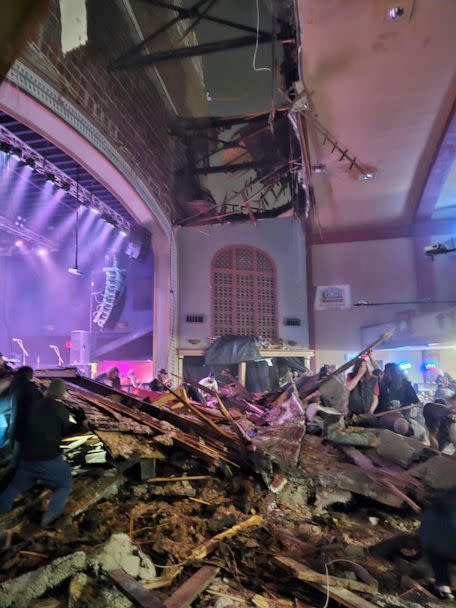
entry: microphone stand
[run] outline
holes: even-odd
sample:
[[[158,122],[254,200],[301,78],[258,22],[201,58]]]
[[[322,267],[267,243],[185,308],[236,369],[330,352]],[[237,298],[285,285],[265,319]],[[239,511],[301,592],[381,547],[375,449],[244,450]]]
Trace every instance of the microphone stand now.
[[[28,351],[24,347],[22,339],[18,338],[13,338],[13,342],[17,344],[20,349],[22,353],[22,365],[25,366],[26,364],[26,359],[29,355]]]
[[[58,359],[58,367],[62,367],[64,366],[64,362],[61,356],[60,351],[58,346],[54,345],[49,345],[49,346],[55,353]]]

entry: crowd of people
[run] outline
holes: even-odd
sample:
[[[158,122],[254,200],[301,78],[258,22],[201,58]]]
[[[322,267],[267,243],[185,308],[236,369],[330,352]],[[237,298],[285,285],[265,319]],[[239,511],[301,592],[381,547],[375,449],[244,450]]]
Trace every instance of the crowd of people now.
[[[396,363],[387,363],[382,371],[373,358],[372,352],[363,357],[357,358],[352,370],[346,377],[346,387],[349,391],[348,414],[357,424],[369,427],[385,428],[405,436],[412,436],[436,449],[453,453],[456,447],[456,393],[448,394],[446,398],[436,397],[433,402],[421,403],[414,387]],[[435,395],[439,394],[439,385]]]
[[[128,381],[127,390],[134,393],[136,389],[143,390],[148,390],[152,392],[163,392],[172,387],[172,380],[165,368],[160,368],[155,378],[151,381],[147,383],[140,383],[135,376],[134,371],[130,370],[127,375]],[[118,367],[111,367],[111,368],[95,377],[96,381],[104,384],[118,390],[125,389],[125,385],[121,384],[120,374]],[[205,404],[207,393],[203,390],[196,388],[194,385],[184,381],[182,385],[190,399],[201,404]],[[199,380],[198,384],[205,388],[218,393],[218,383],[213,372],[211,372],[206,376]]]

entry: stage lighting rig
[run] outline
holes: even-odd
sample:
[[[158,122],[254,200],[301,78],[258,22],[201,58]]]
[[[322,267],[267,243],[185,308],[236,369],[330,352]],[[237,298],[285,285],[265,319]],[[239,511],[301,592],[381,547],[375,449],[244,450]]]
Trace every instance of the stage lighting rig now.
[[[0,151],[10,155],[17,154],[21,161],[26,165],[42,176],[49,182],[60,188],[76,199],[83,206],[98,214],[110,225],[129,236],[133,241],[138,226],[132,223],[118,212],[88,190],[69,175],[60,170],[58,166],[52,163],[6,128],[0,124]]]

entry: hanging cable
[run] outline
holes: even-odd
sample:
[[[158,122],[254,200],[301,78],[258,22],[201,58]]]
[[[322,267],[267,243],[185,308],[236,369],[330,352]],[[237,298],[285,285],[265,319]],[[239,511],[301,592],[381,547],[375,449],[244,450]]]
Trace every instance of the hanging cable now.
[[[252,64],[254,72],[271,72],[271,69],[268,67],[261,67],[257,68],[256,64],[256,60],[259,46],[260,14],[259,5],[259,0],[256,0],[256,41]]]

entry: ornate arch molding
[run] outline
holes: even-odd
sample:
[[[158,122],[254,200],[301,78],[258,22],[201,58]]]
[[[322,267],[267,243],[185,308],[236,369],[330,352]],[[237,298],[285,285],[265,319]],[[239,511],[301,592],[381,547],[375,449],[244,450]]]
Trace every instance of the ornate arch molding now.
[[[154,240],[158,247],[166,246],[169,250],[169,263],[166,269],[168,273],[168,289],[164,290],[162,284],[160,291],[166,293],[177,294],[177,248],[172,226],[159,204],[156,197],[159,192],[155,193],[136,175],[134,169],[108,140],[98,128],[69,101],[51,85],[22,62],[17,60],[8,74],[8,79],[0,87],[4,95],[0,95],[0,107],[42,134],[48,136],[30,118],[28,122],[25,112],[19,112],[16,107],[25,106],[27,97],[49,111],[60,119],[77,133],[108,161],[116,171],[119,182],[124,181],[133,189],[143,204],[142,214],[129,206],[125,196],[118,197],[138,220],[146,225],[152,225]],[[169,342],[166,348],[167,362],[171,369],[176,369],[176,324],[173,320],[177,318],[176,297],[170,297],[165,315],[169,329]],[[84,163],[73,150],[66,148],[66,152]],[[159,366],[167,365],[162,355],[156,362]],[[154,310],[154,327],[158,321],[157,310]],[[117,195],[114,187],[110,184],[104,183]],[[65,147],[55,136],[54,143]],[[17,90],[8,91],[14,84]],[[11,103],[5,103],[4,98],[8,98]],[[164,318],[160,316],[160,323],[165,322]],[[164,271],[163,263],[160,272]],[[163,343],[162,350],[166,347]]]

